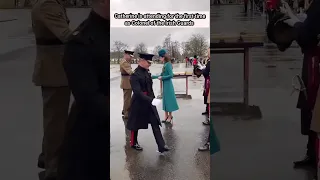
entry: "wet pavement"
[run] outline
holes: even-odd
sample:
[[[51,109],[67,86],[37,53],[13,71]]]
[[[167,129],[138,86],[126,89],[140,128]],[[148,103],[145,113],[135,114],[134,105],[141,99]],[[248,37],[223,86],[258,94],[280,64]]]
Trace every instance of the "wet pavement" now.
[[[1,102],[0,107],[1,118],[0,125],[0,140],[2,144],[0,152],[1,168],[0,179],[20,180],[25,179],[38,179],[37,159],[41,149],[42,135],[42,101],[40,88],[33,85],[31,81],[35,57],[35,47],[30,29],[31,24],[29,10],[0,10],[0,17],[4,19],[14,18],[18,20],[0,23],[0,80],[1,84],[0,93]],[[111,83],[111,132],[111,172],[113,180],[142,180],[146,179],[163,180],[177,180],[194,179],[205,180],[209,179],[209,153],[198,153],[197,149],[207,137],[209,129],[201,125],[204,118],[201,113],[204,109],[201,88],[203,80],[190,78],[190,93],[194,99],[190,100],[179,100],[180,110],[174,114],[175,119],[173,129],[162,128],[163,135],[167,143],[173,150],[163,158],[156,153],[156,146],[151,129],[141,131],[139,139],[145,149],[142,153],[137,153],[125,147],[126,139],[124,123],[121,117],[122,101],[122,93],[119,85],[120,79],[119,66],[114,64],[110,69]],[[68,13],[71,20],[71,27],[74,28],[85,18],[89,11],[85,9],[69,9]],[[176,91],[184,91],[184,80],[175,80]],[[162,65],[153,65],[152,72],[159,73]],[[155,80],[155,91],[159,95],[159,82]],[[183,66],[175,65],[175,70],[180,71],[184,70]],[[163,116],[161,109],[158,109],[162,118]]]
[[[248,13],[244,13],[243,5],[222,5],[218,6],[211,6],[210,11],[211,16],[210,17],[210,21],[215,23],[211,23],[211,30],[210,28],[211,34],[218,33],[233,33],[237,32],[258,33],[264,33],[265,29],[264,25],[266,24],[266,17],[262,16],[258,16],[256,13],[252,13],[248,11]]]
[[[302,56],[299,48],[292,48],[283,53],[273,48],[264,48],[256,48],[251,50],[249,90],[249,104],[259,106],[262,112],[262,119],[256,120],[242,120],[236,117],[213,117],[213,120],[216,132],[221,144],[221,152],[218,153],[211,157],[211,180],[218,180],[224,179],[255,180],[285,179],[296,180],[306,180],[311,179],[310,172],[303,170],[294,170],[292,162],[304,156],[306,144],[306,138],[300,134],[300,112],[295,108],[297,100],[297,94],[290,95],[292,90],[291,81],[293,75],[300,73],[302,62]],[[239,102],[242,98],[242,89],[243,65],[241,55],[218,55],[212,54],[211,87],[211,99],[216,102],[231,101]],[[241,16],[242,6],[230,6],[211,7],[211,14],[215,16],[211,20],[211,32],[216,33],[223,32],[238,33],[245,29],[253,33],[258,32],[263,33],[263,21],[257,22],[260,17],[244,18],[236,18]]]
[[[198,152],[197,149],[207,138],[209,129],[201,124],[205,117],[200,114],[204,111],[203,97],[201,90],[203,83],[203,79],[200,79],[191,77],[189,81],[189,92],[192,96],[191,100],[178,99],[179,110],[173,113],[174,119],[174,123],[172,127],[162,127],[161,130],[167,144],[172,150],[163,157],[156,153],[157,147],[152,132],[151,126],[148,130],[139,130],[139,140],[140,144],[145,150],[139,153],[128,147],[129,138],[126,135],[130,134],[125,130],[124,122],[121,116],[122,104],[122,93],[119,87],[120,79],[116,78],[111,81],[111,102],[112,102],[110,123],[111,127],[111,178],[118,180],[147,180],[151,179],[156,180],[208,180],[210,173],[210,157],[209,152]],[[180,79],[174,79],[175,92],[184,91],[185,81]],[[156,74],[161,72],[162,65],[152,65],[151,72]],[[154,89],[156,96],[160,94],[160,85],[158,80],[154,80]],[[178,72],[185,71],[184,64],[175,64],[174,71]],[[164,115],[160,105],[158,109],[161,119]],[[113,65],[113,69],[118,69],[118,65]],[[116,74],[116,70],[112,71]]]

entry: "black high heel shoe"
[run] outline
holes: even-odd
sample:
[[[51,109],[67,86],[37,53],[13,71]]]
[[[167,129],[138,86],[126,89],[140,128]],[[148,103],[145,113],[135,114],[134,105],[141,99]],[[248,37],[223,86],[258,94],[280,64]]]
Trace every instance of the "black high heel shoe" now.
[[[170,120],[168,120],[168,119],[167,117],[166,123],[171,124],[172,126],[173,122],[173,117],[172,115]]]
[[[161,121],[162,123],[166,123],[168,118],[168,116],[166,119]]]

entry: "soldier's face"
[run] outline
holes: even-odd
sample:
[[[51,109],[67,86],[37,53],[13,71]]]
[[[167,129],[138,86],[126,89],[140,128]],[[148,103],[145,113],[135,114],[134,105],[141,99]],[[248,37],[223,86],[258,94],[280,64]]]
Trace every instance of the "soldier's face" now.
[[[124,57],[127,61],[131,61],[132,57],[131,55],[127,54],[125,54]]]
[[[210,47],[208,50],[208,59],[210,59]]]
[[[144,68],[147,69],[149,69],[150,65],[151,67],[151,62],[150,64],[147,60],[143,59],[140,59],[139,61],[139,65]]]

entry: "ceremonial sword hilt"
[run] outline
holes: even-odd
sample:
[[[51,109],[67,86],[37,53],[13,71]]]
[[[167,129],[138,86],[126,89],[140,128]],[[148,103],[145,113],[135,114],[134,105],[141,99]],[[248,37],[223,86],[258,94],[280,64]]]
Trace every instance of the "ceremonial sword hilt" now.
[[[293,75],[292,82],[292,86],[293,90],[291,94],[291,95],[295,92],[297,91],[302,92],[303,92],[304,95],[307,100],[307,93],[306,89],[307,90],[305,85],[300,75],[298,74],[294,76]],[[294,82],[295,79],[299,80],[298,81],[300,86],[297,86]]]

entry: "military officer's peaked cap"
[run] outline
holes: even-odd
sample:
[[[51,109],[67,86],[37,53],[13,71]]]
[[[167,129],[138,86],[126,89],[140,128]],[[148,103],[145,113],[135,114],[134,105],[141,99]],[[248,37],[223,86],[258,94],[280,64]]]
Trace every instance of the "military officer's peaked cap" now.
[[[152,54],[139,53],[139,57],[143,59],[148,61],[152,61],[152,59],[154,55]]]
[[[134,52],[133,51],[125,50],[124,49],[125,54],[127,54],[133,57]]]

